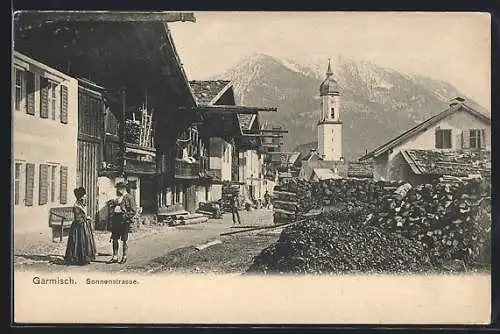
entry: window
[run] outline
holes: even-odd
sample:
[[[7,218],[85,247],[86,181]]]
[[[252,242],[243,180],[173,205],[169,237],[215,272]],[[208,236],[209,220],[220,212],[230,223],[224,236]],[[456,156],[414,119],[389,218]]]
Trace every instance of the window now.
[[[16,68],[15,69],[15,109],[16,111],[21,110],[21,106],[24,82],[24,71],[20,69]]]
[[[31,163],[26,163],[26,172],[25,193],[25,205],[27,206],[31,206],[33,205],[34,193],[34,186],[35,168],[35,164]]]
[[[51,203],[55,202],[56,194],[56,171],[57,167],[55,166],[50,166],[51,171],[50,180],[50,201]]]
[[[15,171],[14,198],[14,203],[15,205],[19,205],[20,201],[20,192],[21,172],[22,164],[20,163],[15,163]]]
[[[67,202],[67,189],[68,181],[67,183],[68,173],[68,167],[64,166],[60,166],[60,196],[59,198],[60,204],[66,204]]]
[[[482,131],[477,129],[473,129],[469,131],[469,147],[472,149],[478,149],[482,147],[482,141],[485,139],[481,137]]]
[[[335,108],[332,107],[331,109],[330,116],[333,120],[335,117]]]
[[[175,204],[180,203],[180,185],[176,185],[175,188],[175,196],[174,200]]]
[[[57,97],[56,90],[57,88],[57,84],[51,81],[49,81],[49,104],[50,108],[49,108],[52,121],[56,119],[56,113]]]
[[[182,159],[183,157],[184,150],[183,148],[178,146],[176,149],[176,158],[178,159]]]
[[[39,167],[39,205],[44,205],[48,203],[48,196],[49,192],[48,191],[49,185],[48,181],[49,165],[45,164],[40,164]]]
[[[452,147],[451,138],[451,129],[444,129],[446,130],[438,129],[440,130],[436,130],[435,137],[435,147],[439,149],[449,149]]]

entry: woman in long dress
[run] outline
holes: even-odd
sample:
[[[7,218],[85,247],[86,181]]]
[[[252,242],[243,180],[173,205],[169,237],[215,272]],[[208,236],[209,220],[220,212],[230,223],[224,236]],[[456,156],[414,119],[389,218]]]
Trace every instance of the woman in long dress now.
[[[74,190],[76,201],[73,208],[74,219],[70,229],[65,256],[65,263],[69,265],[85,265],[96,259],[96,249],[94,237],[89,217],[87,215],[86,203],[87,199],[85,188],[81,187]]]

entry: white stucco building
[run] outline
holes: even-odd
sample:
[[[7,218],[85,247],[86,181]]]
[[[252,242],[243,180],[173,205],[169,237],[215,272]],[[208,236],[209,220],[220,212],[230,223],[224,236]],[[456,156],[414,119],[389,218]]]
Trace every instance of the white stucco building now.
[[[487,153],[491,150],[491,121],[490,117],[468,106],[463,98],[453,98],[446,109],[372,151],[360,158],[361,161],[372,160],[374,164],[374,180],[412,180],[416,182],[425,174],[430,175],[430,169],[434,170],[433,174],[437,175],[446,173],[453,174],[471,167],[466,162],[461,165],[455,156],[451,162],[450,157],[458,154],[471,156],[470,159],[474,159],[471,154],[480,152]],[[449,170],[443,170],[445,166]]]
[[[76,186],[78,115],[78,84],[77,80],[24,55],[14,50],[12,73],[12,122],[13,135],[12,194],[14,233],[41,231],[48,231],[48,211],[52,207],[72,205],[74,201],[73,190]]]

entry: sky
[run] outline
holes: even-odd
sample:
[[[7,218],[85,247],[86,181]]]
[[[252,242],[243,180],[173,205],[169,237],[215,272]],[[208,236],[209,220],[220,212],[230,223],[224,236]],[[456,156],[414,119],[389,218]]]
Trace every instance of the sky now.
[[[490,99],[491,90],[490,79],[491,58],[490,15],[482,13],[443,13],[429,12],[425,13],[351,12],[195,12],[196,22],[177,22],[169,24],[177,51],[190,80],[201,80],[220,74],[254,53],[262,53],[281,58],[305,58],[314,54],[341,55],[354,60],[364,60],[408,74],[416,74],[446,81],[491,111]]]

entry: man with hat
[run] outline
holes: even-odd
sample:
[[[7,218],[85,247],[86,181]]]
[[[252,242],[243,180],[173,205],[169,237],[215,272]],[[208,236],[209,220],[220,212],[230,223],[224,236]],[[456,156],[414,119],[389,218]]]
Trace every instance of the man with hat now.
[[[129,227],[136,213],[135,201],[133,197],[128,193],[127,184],[123,182],[119,182],[116,184],[117,194],[118,198],[113,201],[112,232],[111,238],[113,250],[113,256],[109,263],[116,263],[118,262],[122,264],[126,263],[127,259],[127,251],[128,247],[127,243],[129,230]],[[119,240],[122,240],[122,257],[119,262],[118,259]]]

